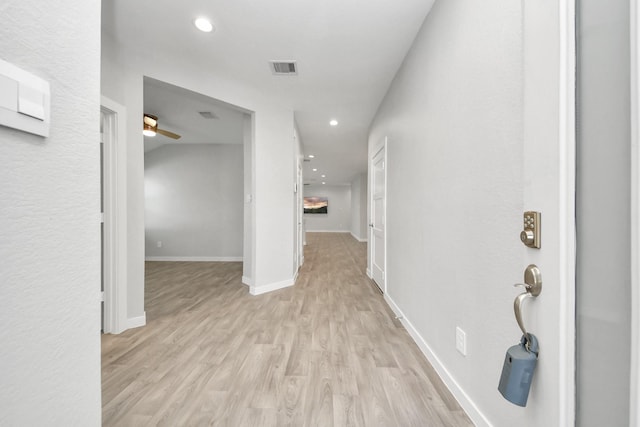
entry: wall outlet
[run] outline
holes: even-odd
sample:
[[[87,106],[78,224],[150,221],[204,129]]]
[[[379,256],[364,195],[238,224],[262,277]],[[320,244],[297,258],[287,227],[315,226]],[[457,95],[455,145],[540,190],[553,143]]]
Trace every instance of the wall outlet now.
[[[460,327],[456,327],[456,349],[464,356],[466,356],[467,352],[466,345],[466,334]]]
[[[157,241],[157,247],[160,248],[162,247],[162,241]]]

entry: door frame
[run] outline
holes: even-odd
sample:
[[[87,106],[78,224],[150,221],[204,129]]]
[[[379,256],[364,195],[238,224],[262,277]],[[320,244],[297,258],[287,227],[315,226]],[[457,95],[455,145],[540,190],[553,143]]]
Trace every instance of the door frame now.
[[[368,222],[369,226],[368,239],[368,251],[369,257],[366,274],[373,281],[373,228],[371,224],[374,206],[373,200],[374,196],[374,171],[373,162],[380,152],[384,151],[383,161],[384,163],[384,203],[383,214],[385,219],[383,232],[384,246],[384,267],[383,280],[384,282],[382,292],[387,295],[387,239],[388,235],[387,228],[387,178],[388,156],[388,137],[385,136],[383,143],[374,150],[368,161],[369,180],[368,189],[369,197]]]
[[[576,184],[576,57],[576,7],[575,0],[561,0],[558,5],[560,21],[559,98],[560,182],[560,276],[565,285],[561,293],[560,318],[565,320],[559,335],[565,347],[560,349],[561,372],[560,387],[560,397],[561,401],[559,422],[574,426],[576,417],[576,249],[576,212],[575,208]]]
[[[104,290],[104,333],[118,334],[127,329],[127,235],[126,228],[127,200],[126,173],[126,107],[104,96],[101,96],[101,111],[105,116],[103,135],[104,151],[103,167],[104,179]]]
[[[639,29],[640,17],[640,11],[637,0],[630,0],[630,80],[631,90],[630,98],[631,146],[631,193],[630,197],[631,205],[631,339],[630,392],[630,412],[629,416],[630,426],[640,427],[640,390],[640,259],[640,147],[640,75],[640,33]]]

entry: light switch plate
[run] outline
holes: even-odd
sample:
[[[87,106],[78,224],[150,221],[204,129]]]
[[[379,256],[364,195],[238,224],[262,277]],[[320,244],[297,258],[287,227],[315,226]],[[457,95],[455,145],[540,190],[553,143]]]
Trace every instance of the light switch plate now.
[[[18,102],[18,82],[15,80],[5,76],[0,75],[0,108],[7,109],[7,110],[16,112],[18,108],[17,106]]]
[[[32,117],[39,120],[44,120],[45,116],[44,105],[44,94],[39,89],[33,88],[23,84],[19,84],[18,93],[18,112],[25,115]]]
[[[50,87],[49,82],[10,63],[0,59],[0,125],[20,130],[45,137],[49,137],[50,119]]]

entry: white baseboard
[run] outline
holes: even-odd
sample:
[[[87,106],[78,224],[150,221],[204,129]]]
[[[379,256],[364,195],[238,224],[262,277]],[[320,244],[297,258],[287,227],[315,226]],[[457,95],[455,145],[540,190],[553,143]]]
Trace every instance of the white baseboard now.
[[[248,286],[253,286],[253,280],[250,278],[246,276],[242,276],[242,283]]]
[[[444,365],[411,323],[387,293],[383,296],[389,306],[399,319],[421,351],[434,368],[449,390],[453,395],[475,425],[479,427],[491,427],[492,425],[482,412],[478,408],[469,396],[463,390]]]
[[[293,286],[297,277],[297,272],[296,275],[291,279],[286,280],[269,284],[258,286],[250,285],[250,294],[255,296],[258,295],[288,287]]]
[[[146,325],[146,311],[142,316],[130,318],[127,319],[126,324],[126,329],[131,329],[141,327]]]
[[[350,233],[350,230],[308,230],[307,228],[306,232],[309,233]]]
[[[365,238],[360,238],[357,236],[352,232],[350,233],[354,239],[362,243],[365,242],[367,242],[367,239]]]
[[[188,257],[165,256],[149,256],[144,259],[147,261],[160,261],[195,262],[239,262],[243,261],[243,256],[237,257],[194,257],[186,256]]]
[[[372,279],[372,275],[370,270],[368,267],[366,270],[366,274],[368,278]]]

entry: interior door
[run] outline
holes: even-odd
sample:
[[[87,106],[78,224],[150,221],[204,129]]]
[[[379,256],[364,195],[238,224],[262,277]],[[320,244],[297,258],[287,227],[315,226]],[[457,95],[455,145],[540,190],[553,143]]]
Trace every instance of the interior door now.
[[[536,386],[532,388],[531,405],[534,416],[526,414],[516,422],[509,418],[509,425],[558,425],[567,426],[575,424],[575,174],[575,71],[576,67],[575,42],[575,1],[561,0],[557,2],[523,2],[524,97],[524,143],[522,170],[524,180],[523,209],[542,212],[541,245],[539,249],[524,247],[524,265],[535,264],[540,267],[543,283],[542,295],[527,302],[524,308],[525,326],[533,332],[538,332],[540,351],[535,376]]]
[[[386,265],[386,235],[385,231],[386,197],[386,173],[385,169],[386,151],[386,143],[374,156],[371,162],[372,173],[371,194],[371,216],[369,225],[370,229],[371,255],[371,274],[374,281],[383,293],[386,291],[385,277]]]
[[[105,171],[104,134],[105,114],[102,110],[100,113],[100,195],[100,212],[101,216],[100,227],[101,255],[101,284],[100,288],[101,298],[101,332],[105,333],[105,276],[106,272],[105,259],[105,225],[104,221],[105,203]]]
[[[297,166],[296,191],[296,222],[297,226],[296,243],[296,264],[297,262],[296,268],[301,267],[304,261],[303,244],[303,230],[302,226],[303,216],[303,191],[302,168],[301,162],[299,158]]]

